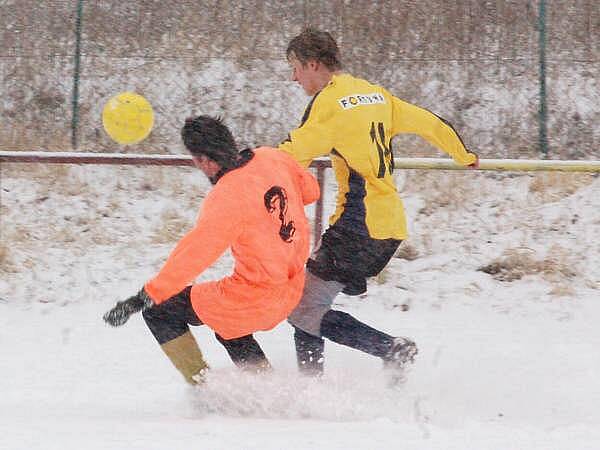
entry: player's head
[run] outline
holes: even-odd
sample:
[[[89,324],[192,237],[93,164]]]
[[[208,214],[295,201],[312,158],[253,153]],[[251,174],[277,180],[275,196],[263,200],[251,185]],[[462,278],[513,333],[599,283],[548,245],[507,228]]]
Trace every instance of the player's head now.
[[[227,127],[219,117],[214,118],[209,116],[203,115],[186,119],[185,123],[181,131],[181,135],[185,146],[193,157],[200,158],[204,156],[209,158],[223,168],[228,169],[234,167],[236,164],[238,153],[234,137]]]
[[[296,59],[304,65],[311,61],[315,61],[324,65],[331,71],[337,71],[342,69],[342,65],[338,45],[330,33],[312,28],[306,28],[297,36],[292,39],[289,44],[286,51],[286,56],[289,61]]]
[[[299,35],[292,39],[287,50],[287,57],[292,72],[291,77],[292,81],[298,82],[309,96],[314,96],[328,84],[332,78],[334,74],[342,68],[339,56],[339,50],[335,41],[329,33],[307,28]]]

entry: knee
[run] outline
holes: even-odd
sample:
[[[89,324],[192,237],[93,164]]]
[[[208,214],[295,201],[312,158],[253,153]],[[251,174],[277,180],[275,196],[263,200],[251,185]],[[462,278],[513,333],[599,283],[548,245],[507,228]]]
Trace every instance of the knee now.
[[[342,324],[347,322],[352,316],[349,314],[342,311],[331,309],[324,314],[321,323],[322,327],[324,324],[327,325]]]
[[[292,316],[288,317],[288,323],[295,329],[294,333],[299,336],[303,335],[312,336],[319,336],[319,333],[322,313],[317,313],[310,315],[302,315]]]
[[[216,338],[222,345],[227,346],[228,342],[229,341],[225,339],[216,332],[214,334]]]
[[[214,334],[217,340],[227,349],[239,349],[244,348],[252,344],[255,340],[252,334],[236,338],[226,339],[221,336],[216,332]]]
[[[335,310],[329,310],[323,317],[321,321],[320,327],[320,331],[322,335],[326,335],[341,328],[347,328],[349,329],[353,327],[353,319],[351,315],[347,313],[341,311]]]
[[[155,324],[158,320],[158,319],[159,314],[157,312],[157,308],[151,307],[153,308],[145,308],[142,312],[142,316],[147,325],[150,326],[151,324]]]
[[[187,323],[178,316],[171,313],[164,308],[155,306],[144,310],[143,309],[142,315],[147,326],[151,332],[161,345],[166,342],[180,336],[189,330]]]
[[[316,349],[320,348],[321,353],[324,345],[324,341],[322,337],[311,334],[301,329],[296,327],[294,333],[294,340],[297,352],[303,352],[307,351],[312,352]]]
[[[314,335],[307,332],[301,328],[296,326],[294,326],[294,337],[296,341],[303,340],[319,339],[319,337]]]
[[[166,328],[164,320],[159,316],[161,316],[156,310],[156,308],[148,308],[142,311],[142,316],[148,328],[152,334],[157,340],[161,345],[169,340],[171,336],[170,334],[165,332],[165,328]]]
[[[297,323],[295,316],[289,316],[287,319],[287,321],[293,328],[297,329],[301,326]]]

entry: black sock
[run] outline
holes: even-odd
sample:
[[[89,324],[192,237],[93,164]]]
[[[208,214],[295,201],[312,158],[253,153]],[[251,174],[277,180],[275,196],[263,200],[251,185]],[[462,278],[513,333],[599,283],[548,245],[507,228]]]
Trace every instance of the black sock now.
[[[298,328],[295,328],[294,338],[295,342],[298,366],[299,369],[302,374],[314,376],[322,374],[324,364],[323,360],[324,342],[322,338],[309,334]]]
[[[226,340],[216,333],[215,334],[217,340],[224,346],[233,362],[240,368],[265,368],[269,367],[269,363],[264,353],[258,343],[254,338],[252,334],[238,338]]]
[[[321,325],[321,335],[335,342],[359,350],[377,357],[384,358],[390,350],[393,341],[393,337],[387,334],[373,328],[359,321],[350,315],[341,311],[329,310],[324,316]]]

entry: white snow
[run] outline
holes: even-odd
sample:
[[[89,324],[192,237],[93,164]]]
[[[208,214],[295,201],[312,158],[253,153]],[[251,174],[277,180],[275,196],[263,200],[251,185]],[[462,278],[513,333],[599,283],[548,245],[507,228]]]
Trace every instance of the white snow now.
[[[100,317],[116,301],[132,294],[158,269],[179,235],[191,224],[208,184],[196,170],[58,166],[34,169],[20,165],[3,165],[1,176],[0,313],[0,450],[182,449],[365,449],[590,450],[600,448],[600,326],[600,178],[586,175],[521,175],[411,171],[399,176],[412,236],[404,245],[413,249],[416,260],[395,258],[381,275],[369,282],[369,294],[359,297],[340,296],[336,306],[389,333],[413,337],[421,350],[405,384],[389,389],[379,360],[334,344],[327,344],[327,366],[324,380],[305,379],[297,376],[291,329],[286,323],[257,336],[275,368],[271,375],[254,376],[237,372],[206,326],[192,329],[213,369],[204,387],[190,389],[166,359],[138,315],[118,330],[105,326]],[[522,272],[522,278],[503,282],[477,269],[512,256]],[[231,258],[227,255],[199,279],[217,278],[230,270]],[[333,191],[329,175],[326,206],[331,211]]]

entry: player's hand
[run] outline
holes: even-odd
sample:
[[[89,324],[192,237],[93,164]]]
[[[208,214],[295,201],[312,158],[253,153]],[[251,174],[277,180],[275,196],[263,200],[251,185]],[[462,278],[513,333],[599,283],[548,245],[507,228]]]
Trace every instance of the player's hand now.
[[[114,327],[120,326],[126,323],[130,316],[140,311],[153,305],[152,299],[147,294],[143,288],[139,293],[123,301],[117,302],[113,308],[103,315],[103,319],[106,323]]]
[[[476,158],[475,162],[472,163],[467,166],[471,169],[479,169],[479,162],[480,164],[479,156],[475,154]]]

